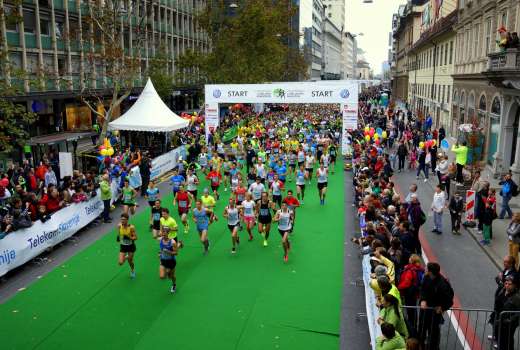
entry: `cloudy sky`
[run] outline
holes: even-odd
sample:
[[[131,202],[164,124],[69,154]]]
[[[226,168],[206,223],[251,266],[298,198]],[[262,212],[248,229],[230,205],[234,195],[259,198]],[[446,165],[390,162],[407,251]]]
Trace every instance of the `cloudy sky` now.
[[[405,4],[407,0],[373,0],[373,4],[366,4],[361,0],[346,0],[346,12],[347,30],[354,34],[359,33],[365,34],[357,37],[358,44],[365,52],[365,57],[370,64],[375,74],[381,73],[381,66],[383,61],[387,60],[388,54],[388,34],[391,30],[392,15],[396,12],[400,4]]]

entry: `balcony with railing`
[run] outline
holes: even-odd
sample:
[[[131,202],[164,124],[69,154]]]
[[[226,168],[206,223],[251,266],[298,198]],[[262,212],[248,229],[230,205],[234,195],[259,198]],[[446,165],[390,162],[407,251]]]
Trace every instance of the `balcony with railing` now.
[[[490,81],[494,86],[501,87],[512,88],[510,87],[519,88],[520,86],[520,48],[513,48],[500,52],[492,53],[488,55],[488,61],[487,68],[483,73]]]

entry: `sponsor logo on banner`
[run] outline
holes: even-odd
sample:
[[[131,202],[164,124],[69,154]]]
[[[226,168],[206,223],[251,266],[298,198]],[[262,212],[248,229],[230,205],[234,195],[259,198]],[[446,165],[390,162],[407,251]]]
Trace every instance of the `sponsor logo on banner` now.
[[[218,89],[214,90],[213,91],[213,97],[218,98],[220,98],[222,94],[220,90]]]
[[[278,88],[273,90],[273,96],[276,97],[281,98],[285,98],[286,94],[285,95],[285,90],[281,88]]]
[[[179,156],[182,154],[181,149],[185,147],[183,146],[175,149],[169,152],[157,157],[152,160],[152,167],[150,177],[153,180],[157,178],[176,167],[178,162]]]
[[[347,99],[350,95],[350,93],[348,89],[344,89],[340,91],[340,94],[341,98]]]

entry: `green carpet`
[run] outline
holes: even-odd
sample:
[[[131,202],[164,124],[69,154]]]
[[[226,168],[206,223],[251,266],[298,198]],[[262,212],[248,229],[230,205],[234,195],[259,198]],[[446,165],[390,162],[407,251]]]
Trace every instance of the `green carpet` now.
[[[177,276],[178,291],[175,295],[169,293],[170,281],[158,279],[158,243],[152,239],[147,227],[148,210],[133,217],[131,221],[136,225],[138,236],[136,258],[137,279],[130,280],[128,266],[118,267],[117,262],[118,248],[113,231],[0,306],[0,336],[2,349],[125,349],[136,348],[141,349],[170,348],[186,350],[193,349],[338,349],[341,295],[343,277],[344,209],[343,171],[339,163],[335,175],[330,177],[326,206],[320,206],[315,181],[307,189],[305,205],[298,210],[289,263],[284,264],[280,236],[274,224],[271,230],[270,244],[267,248],[261,247],[261,236],[257,234],[253,242],[248,242],[246,230],[241,232],[242,241],[237,255],[230,255],[231,238],[221,214],[229,194],[222,191],[217,213],[221,219],[210,227],[211,250],[208,256],[203,256],[197,234],[192,227],[188,236],[179,233],[187,246],[178,255]],[[171,208],[171,194],[162,199]],[[288,182],[288,188],[294,189],[294,182]]]

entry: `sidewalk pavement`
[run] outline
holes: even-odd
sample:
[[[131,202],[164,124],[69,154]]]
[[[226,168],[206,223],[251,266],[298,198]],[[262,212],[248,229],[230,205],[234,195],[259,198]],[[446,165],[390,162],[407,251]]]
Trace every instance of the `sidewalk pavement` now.
[[[497,219],[493,221],[493,228],[492,226],[493,237],[489,246],[483,246],[480,242],[483,238],[482,234],[478,233],[477,227],[473,228],[463,226],[466,232],[468,232],[484,252],[491,260],[496,267],[501,271],[503,267],[503,257],[508,255],[508,239],[506,233],[507,228],[511,220],[507,218],[505,219]],[[486,168],[481,171],[481,176],[490,183],[490,188],[496,189],[497,197],[497,213],[500,213],[501,207],[501,198],[499,194],[501,186],[499,184],[500,179],[495,179],[488,168]],[[520,196],[513,197],[509,204],[513,212],[520,211]],[[430,176],[427,182],[433,189],[438,184],[437,176]],[[447,151],[450,163],[455,159],[454,153],[449,150]],[[454,193],[456,188],[454,182],[452,181],[450,190],[450,194]],[[456,140],[452,137],[447,137],[451,147],[454,144]],[[421,186],[421,182],[417,181],[418,186]],[[439,153],[443,152],[439,147]]]

